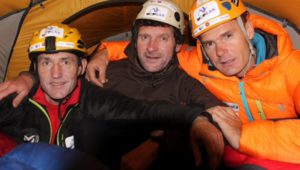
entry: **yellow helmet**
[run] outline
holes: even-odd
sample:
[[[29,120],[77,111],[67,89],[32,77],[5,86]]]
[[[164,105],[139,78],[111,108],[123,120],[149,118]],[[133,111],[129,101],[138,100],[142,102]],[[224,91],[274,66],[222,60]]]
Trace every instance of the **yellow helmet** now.
[[[195,38],[202,34],[203,33],[213,28],[230,20],[234,19],[238,17],[242,14],[247,11],[247,10],[242,0],[195,0],[192,6],[189,17],[190,19],[192,35]]]
[[[35,32],[31,41],[30,40],[29,52],[29,56],[31,60],[39,54],[44,53],[66,52],[70,52],[82,57],[85,56],[87,50],[79,32],[76,28],[72,28],[67,25],[58,23],[57,23],[49,25],[45,28],[43,28],[39,31]]]
[[[141,19],[153,20],[156,21],[171,25],[180,30],[181,34],[184,34],[184,26],[185,28],[184,21],[184,16],[182,10],[173,2],[169,0],[148,0],[143,4],[143,8],[142,9],[139,13],[136,18],[136,20]]]

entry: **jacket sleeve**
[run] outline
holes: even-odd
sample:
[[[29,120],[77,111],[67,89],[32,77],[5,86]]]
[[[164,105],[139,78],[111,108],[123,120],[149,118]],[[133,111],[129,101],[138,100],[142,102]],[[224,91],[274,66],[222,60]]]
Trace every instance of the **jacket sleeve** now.
[[[16,97],[16,93],[14,93],[6,97],[0,101],[0,127],[1,127],[8,124],[15,123],[16,123],[16,120],[20,119],[20,116],[22,116],[22,110],[23,108],[22,103],[18,108],[14,108],[12,105],[12,100]]]
[[[295,106],[296,112],[297,110],[298,115],[300,115],[300,75],[300,51],[296,50],[298,51],[294,51],[290,57],[292,58],[289,63],[289,65],[286,73],[288,89],[290,93],[293,97],[293,101]]]
[[[84,95],[81,99],[81,103],[80,106],[83,112],[100,120],[105,120],[113,122],[118,122],[119,125],[123,123],[141,126],[145,127],[158,128],[170,128],[174,129],[179,128],[189,128],[196,117],[201,115],[204,111],[204,107],[187,107],[183,106],[175,105],[159,102],[150,102],[132,99],[117,92],[107,89],[102,89],[93,85],[88,85],[88,87],[83,87]]]
[[[121,42],[122,41],[118,42],[102,42],[98,50],[106,49],[108,53],[109,60],[112,61],[116,61],[122,59],[127,58],[126,53],[125,55],[124,51],[129,42],[127,41]]]
[[[288,119],[290,120],[272,121],[257,121],[249,123],[243,125],[241,136],[240,145],[240,151],[255,157],[293,163],[300,163],[300,135],[299,131],[300,125],[300,120],[296,119]]]
[[[197,44],[197,47],[193,46],[183,45],[180,52],[177,54],[178,60],[182,69],[189,75],[192,77],[197,78],[195,79],[199,78],[199,73],[202,73],[202,68],[207,64],[203,64],[201,51]]]
[[[187,75],[186,75],[182,81],[182,85],[180,91],[180,93],[183,97],[189,106],[190,105],[201,105],[206,109],[216,106],[224,106],[226,105],[219,100],[210,92],[198,81],[194,79]]]
[[[294,94],[293,99],[295,106],[296,111],[298,114],[299,116],[300,114],[300,82],[298,82],[297,86],[296,86]]]

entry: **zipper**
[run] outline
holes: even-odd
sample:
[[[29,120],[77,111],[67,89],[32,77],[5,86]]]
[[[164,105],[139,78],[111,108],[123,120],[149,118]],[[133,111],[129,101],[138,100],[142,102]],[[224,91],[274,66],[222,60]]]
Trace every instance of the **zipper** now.
[[[61,142],[60,137],[61,136],[61,139],[65,138],[64,137],[62,133],[62,135],[59,134],[61,133],[61,129],[65,121],[65,119],[66,121],[68,117],[73,109],[74,108],[78,105],[78,103],[75,105],[70,109],[69,110],[66,115],[64,119],[62,121],[57,133],[56,138],[56,142],[58,146],[62,146],[60,140]]]
[[[52,127],[50,119],[48,115],[48,112],[43,108],[45,107],[43,107],[38,103],[33,100],[34,99],[29,98],[29,102],[30,102],[34,105],[39,109],[40,109],[46,118],[47,118],[50,132],[49,142],[48,140],[49,144],[51,144],[52,138]]]
[[[250,111],[246,96],[245,92],[244,81],[240,81],[239,84],[239,89],[241,97],[244,107],[245,110],[248,118],[250,122],[254,121],[253,117]]]

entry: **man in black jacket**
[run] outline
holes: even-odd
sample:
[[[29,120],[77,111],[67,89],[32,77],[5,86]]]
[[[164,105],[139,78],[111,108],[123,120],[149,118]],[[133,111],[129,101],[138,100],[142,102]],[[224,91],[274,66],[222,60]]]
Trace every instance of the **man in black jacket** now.
[[[86,50],[85,46],[78,31],[63,24],[54,24],[35,33],[29,47],[29,56],[32,62],[33,68],[38,77],[39,81],[21,105],[15,108],[11,106],[13,95],[1,101],[0,108],[1,120],[0,118],[1,129],[12,136],[19,142],[46,142],[69,148],[76,148],[81,143],[76,143],[76,135],[81,126],[85,125],[84,121],[95,121],[104,127],[115,128],[133,128],[137,127],[154,129],[159,127],[164,128],[173,128],[184,129],[192,126],[191,131],[192,139],[196,138],[207,144],[207,148],[215,158],[220,159],[224,146],[221,132],[206,120],[204,106],[194,108],[172,105],[156,102],[151,103],[135,100],[122,95],[120,93],[99,88],[78,77],[84,73],[87,62],[85,58]],[[8,84],[4,83],[1,87],[2,88]]]

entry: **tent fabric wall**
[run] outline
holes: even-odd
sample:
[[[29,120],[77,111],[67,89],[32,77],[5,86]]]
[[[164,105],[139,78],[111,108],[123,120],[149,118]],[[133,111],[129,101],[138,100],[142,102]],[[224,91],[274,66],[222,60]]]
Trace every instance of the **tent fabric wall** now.
[[[51,23],[58,22],[65,22],[79,29],[82,33],[89,46],[95,45],[98,41],[123,32],[129,31],[135,16],[144,0],[62,0],[46,0],[40,5],[34,5],[27,15],[20,30],[20,32],[12,53],[6,73],[6,78],[11,79],[17,75],[21,71],[28,70],[29,62],[27,56],[27,52],[28,44],[34,31],[39,29]],[[265,0],[243,0],[252,6],[255,6],[263,10],[267,10],[276,17],[284,18],[288,21],[292,21],[298,31],[300,27],[300,18],[297,13],[298,9],[300,5],[300,1],[290,0],[280,1],[282,0],[272,0],[272,3]],[[176,3],[188,14],[189,9],[194,0],[172,0]],[[7,3],[15,4],[15,1],[3,0]],[[296,32],[296,41],[300,34]],[[85,10],[91,13],[84,13]],[[297,44],[300,45],[299,39]],[[0,13],[2,10],[0,7]],[[300,48],[299,46],[295,48]]]
[[[6,67],[8,64],[10,53],[17,35],[17,33],[19,26],[20,21],[25,11],[21,11],[19,12],[14,14],[2,20],[0,20],[0,38],[1,36],[0,43],[0,81],[1,83],[4,79],[4,76],[6,71]]]

